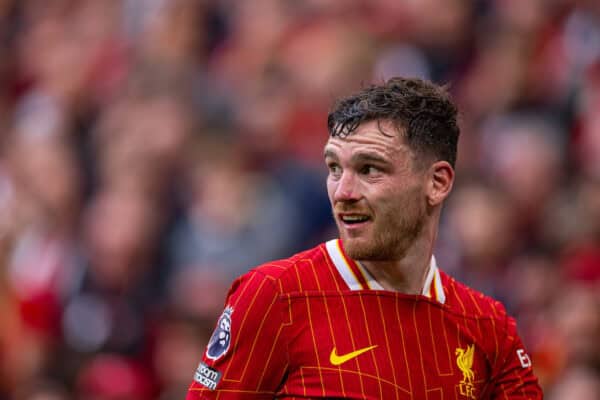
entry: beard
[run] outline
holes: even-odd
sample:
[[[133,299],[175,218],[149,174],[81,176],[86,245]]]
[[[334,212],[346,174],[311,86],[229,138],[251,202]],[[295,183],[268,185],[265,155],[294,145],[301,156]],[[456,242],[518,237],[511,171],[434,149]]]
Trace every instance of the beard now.
[[[385,204],[378,210],[376,218],[371,221],[371,225],[367,233],[357,237],[350,237],[344,228],[337,222],[341,238],[347,255],[352,259],[360,261],[387,261],[401,259],[419,236],[424,228],[427,217],[427,212],[416,193],[406,193],[403,200],[398,199],[392,204]],[[406,204],[403,209],[398,208],[397,204]]]

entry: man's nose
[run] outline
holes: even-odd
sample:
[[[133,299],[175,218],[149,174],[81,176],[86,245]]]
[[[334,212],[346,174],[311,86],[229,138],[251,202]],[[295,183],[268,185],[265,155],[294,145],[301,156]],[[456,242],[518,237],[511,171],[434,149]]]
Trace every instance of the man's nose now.
[[[338,182],[338,184],[334,193],[334,201],[355,201],[360,198],[359,183],[355,174],[345,171]]]

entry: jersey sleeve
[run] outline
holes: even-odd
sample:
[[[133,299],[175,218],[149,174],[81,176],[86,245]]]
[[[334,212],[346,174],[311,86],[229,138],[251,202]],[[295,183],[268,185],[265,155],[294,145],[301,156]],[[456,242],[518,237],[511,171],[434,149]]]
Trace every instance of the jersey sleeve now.
[[[515,320],[504,313],[504,323],[500,325],[504,328],[501,337],[504,337],[493,374],[493,380],[494,384],[491,399],[513,400],[537,400],[543,398],[543,394],[533,370],[532,362],[518,334]]]
[[[228,294],[224,311],[220,317],[189,388],[186,400],[211,399],[272,399],[281,384],[288,366],[287,354],[287,346],[283,337],[285,326],[283,304],[279,299],[279,293],[277,285],[273,278],[256,271],[251,271],[234,282]]]

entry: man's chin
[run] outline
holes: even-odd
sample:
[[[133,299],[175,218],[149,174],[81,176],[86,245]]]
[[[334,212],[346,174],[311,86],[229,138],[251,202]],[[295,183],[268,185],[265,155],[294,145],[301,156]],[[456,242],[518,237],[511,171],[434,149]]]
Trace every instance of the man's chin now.
[[[374,258],[375,254],[374,255],[375,250],[373,244],[369,241],[362,238],[353,238],[341,237],[346,254],[352,259],[355,260],[368,260]]]

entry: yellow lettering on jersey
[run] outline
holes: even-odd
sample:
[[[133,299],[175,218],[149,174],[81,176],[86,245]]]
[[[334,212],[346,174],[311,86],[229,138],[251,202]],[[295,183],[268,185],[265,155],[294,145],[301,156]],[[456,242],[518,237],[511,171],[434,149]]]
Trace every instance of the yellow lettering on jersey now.
[[[337,366],[342,364],[356,357],[377,347],[377,344],[372,346],[367,347],[342,355],[338,355],[336,352],[336,348],[334,347],[330,355],[330,360],[331,364]]]
[[[465,349],[457,348],[455,352],[457,359],[456,361],[459,368],[463,374],[463,378],[460,382],[459,387],[460,394],[471,399],[476,399],[474,392],[475,391],[474,382],[474,373],[472,369],[474,354],[474,345],[472,344]]]

